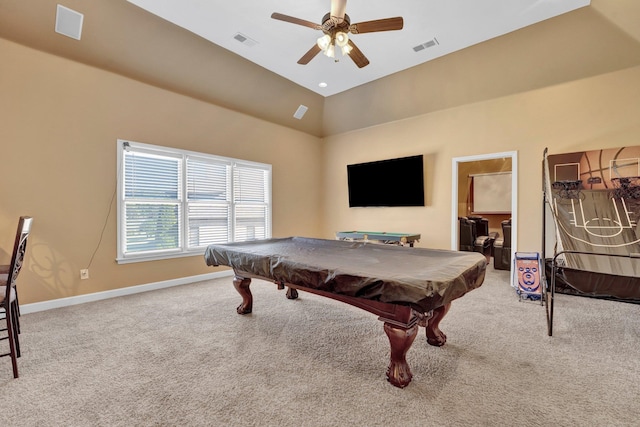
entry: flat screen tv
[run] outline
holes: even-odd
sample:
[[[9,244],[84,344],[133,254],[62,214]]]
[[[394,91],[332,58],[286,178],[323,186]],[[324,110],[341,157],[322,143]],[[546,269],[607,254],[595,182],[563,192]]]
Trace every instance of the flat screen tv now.
[[[423,155],[414,156],[364,163],[347,165],[349,202],[349,207],[365,207],[424,206],[425,202],[424,193]]]

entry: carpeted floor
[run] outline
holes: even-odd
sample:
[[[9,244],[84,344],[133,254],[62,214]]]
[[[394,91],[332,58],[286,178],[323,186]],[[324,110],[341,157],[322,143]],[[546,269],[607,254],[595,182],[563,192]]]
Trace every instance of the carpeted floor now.
[[[441,349],[427,345],[422,329],[407,357],[415,378],[405,390],[393,387],[384,379],[389,353],[388,340],[376,316],[347,305],[302,292],[298,300],[290,301],[272,283],[256,281],[251,285],[255,297],[253,314],[244,317],[234,313],[241,299],[227,278],[26,315],[21,318],[23,355],[19,360],[21,378],[13,380],[9,359],[0,359],[0,410],[2,426],[426,426],[633,426],[640,420],[640,306],[557,294],[553,338],[546,335],[545,309],[537,303],[520,302],[508,282],[510,273],[490,268],[483,286],[456,301],[441,325],[449,340]]]

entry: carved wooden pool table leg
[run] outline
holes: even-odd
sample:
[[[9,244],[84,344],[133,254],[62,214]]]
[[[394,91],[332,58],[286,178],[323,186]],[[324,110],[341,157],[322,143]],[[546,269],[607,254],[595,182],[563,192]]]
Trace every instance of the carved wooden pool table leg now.
[[[384,330],[389,339],[391,349],[390,362],[387,372],[387,378],[390,383],[396,387],[403,388],[411,382],[412,376],[409,365],[406,360],[406,355],[416,336],[419,328],[417,324],[407,328],[387,322],[384,322]]]
[[[435,346],[443,346],[446,342],[446,336],[439,328],[439,324],[442,319],[447,313],[451,306],[451,302],[445,305],[440,307],[433,310],[433,315],[426,321],[426,325],[422,325],[426,327],[426,335],[428,344]]]
[[[276,281],[277,286],[279,290],[283,290],[283,289],[287,288],[286,294],[286,298],[289,299],[297,299],[299,295],[297,289],[290,287],[292,286],[286,286],[285,282],[280,282]]]
[[[252,304],[253,298],[250,290],[251,278],[244,278],[239,276],[235,276],[233,283],[235,288],[242,297],[243,301],[237,308],[237,314],[248,314],[252,312]]]
[[[298,297],[298,292],[296,289],[289,287],[287,288],[286,297],[288,299],[297,299]]]

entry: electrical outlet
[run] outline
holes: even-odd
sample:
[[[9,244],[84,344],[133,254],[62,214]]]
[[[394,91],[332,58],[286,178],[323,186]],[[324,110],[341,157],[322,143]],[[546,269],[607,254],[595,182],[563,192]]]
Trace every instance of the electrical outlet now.
[[[84,280],[89,278],[89,270],[87,269],[81,269],[80,272],[80,279]]]

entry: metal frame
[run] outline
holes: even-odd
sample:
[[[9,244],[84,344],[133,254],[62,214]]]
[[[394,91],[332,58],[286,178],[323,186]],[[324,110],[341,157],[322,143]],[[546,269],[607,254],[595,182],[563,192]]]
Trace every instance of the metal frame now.
[[[548,336],[552,336],[553,328],[554,303],[556,280],[556,272],[558,267],[557,262],[557,258],[561,255],[567,254],[586,255],[590,255],[625,258],[640,258],[640,253],[620,254],[610,254],[580,251],[567,250],[565,251],[561,251],[553,256],[551,266],[551,277],[550,290],[547,291],[547,318]]]

